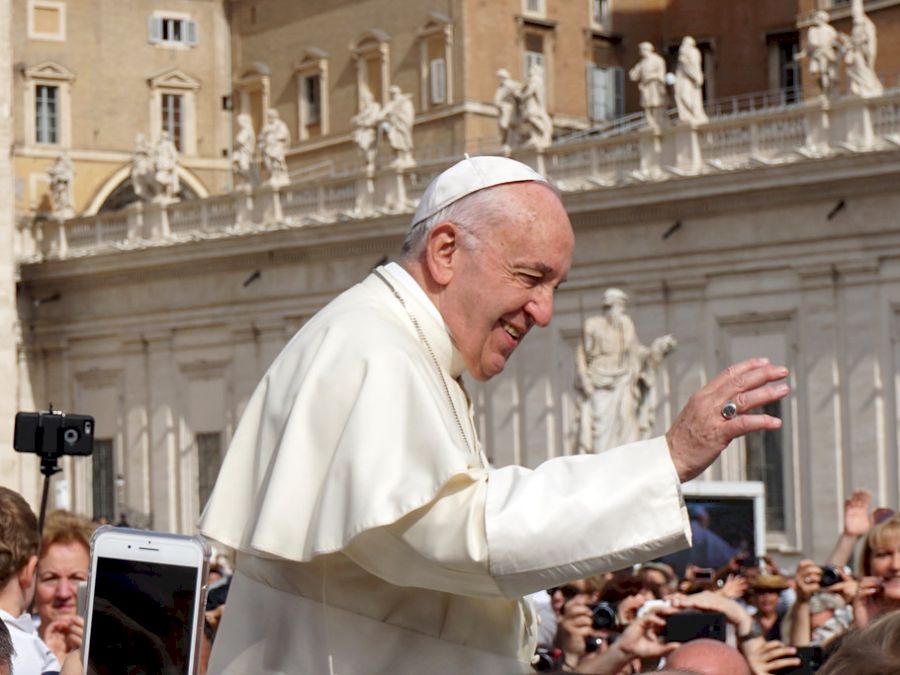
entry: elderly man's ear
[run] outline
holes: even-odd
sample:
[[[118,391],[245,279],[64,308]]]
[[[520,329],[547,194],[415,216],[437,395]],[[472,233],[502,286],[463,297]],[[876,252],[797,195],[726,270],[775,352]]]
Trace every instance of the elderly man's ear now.
[[[449,221],[437,224],[428,235],[428,241],[425,249],[426,263],[429,272],[432,278],[438,285],[445,286],[452,280],[454,273],[454,267],[457,262],[458,254],[460,250],[459,243],[459,233],[455,224]]]

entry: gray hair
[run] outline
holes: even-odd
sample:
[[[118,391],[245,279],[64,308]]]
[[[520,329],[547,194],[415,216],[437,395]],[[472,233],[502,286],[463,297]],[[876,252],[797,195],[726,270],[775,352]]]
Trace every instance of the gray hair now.
[[[411,260],[421,256],[430,233],[439,223],[452,222],[457,226],[464,247],[471,250],[479,248],[481,231],[485,223],[492,222],[504,210],[501,208],[502,200],[492,193],[494,186],[467,195],[448,205],[433,215],[418,222],[411,226],[401,247],[401,258]]]
[[[473,192],[448,205],[433,215],[411,225],[401,248],[400,259],[411,260],[419,257],[424,250],[429,233],[440,223],[451,222],[456,225],[461,237],[463,247],[472,250],[479,249],[485,229],[500,221],[509,211],[507,199],[497,194],[496,190],[517,183],[504,183]],[[558,195],[556,188],[549,184],[538,181],[526,181],[544,185]]]

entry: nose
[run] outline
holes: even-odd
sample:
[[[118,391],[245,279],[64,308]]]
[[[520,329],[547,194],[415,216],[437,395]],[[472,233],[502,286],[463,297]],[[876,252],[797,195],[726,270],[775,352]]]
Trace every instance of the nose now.
[[[553,311],[554,289],[542,286],[539,286],[530,300],[525,306],[525,311],[534,323],[541,327],[545,327],[551,322]]]
[[[891,569],[896,571],[900,570],[900,550],[895,550],[891,558]]]
[[[56,595],[57,597],[66,599],[72,596],[75,592],[75,588],[72,582],[67,578],[61,578],[56,589]]]

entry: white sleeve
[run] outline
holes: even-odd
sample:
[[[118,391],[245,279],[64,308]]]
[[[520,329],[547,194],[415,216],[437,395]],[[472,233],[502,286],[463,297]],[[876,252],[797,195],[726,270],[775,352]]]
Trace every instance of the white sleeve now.
[[[467,595],[517,597],[570,580],[622,567],[689,546],[690,528],[676,473],[664,437],[625,446],[597,455],[583,455],[554,458],[533,470],[512,466],[487,471],[474,469],[447,482],[434,501],[390,525],[361,532],[344,550],[345,554],[368,571],[395,585],[421,587]]]

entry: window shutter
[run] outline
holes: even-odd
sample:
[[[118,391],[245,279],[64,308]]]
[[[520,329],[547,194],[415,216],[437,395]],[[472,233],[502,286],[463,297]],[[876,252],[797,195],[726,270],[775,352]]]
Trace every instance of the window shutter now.
[[[149,41],[152,43],[159,43],[162,39],[162,21],[161,17],[151,16],[148,19],[148,25]]]
[[[192,20],[188,20],[184,22],[185,24],[187,36],[186,43],[192,46],[196,45],[198,42],[198,26],[196,21]]]
[[[608,71],[591,64],[589,67],[589,94],[590,116],[592,120],[599,121],[605,121],[610,119],[609,112],[609,103],[610,95],[609,86],[610,82],[609,78]]]
[[[613,77],[612,85],[612,89],[614,101],[613,118],[623,117],[625,107],[624,78],[624,71],[622,67],[617,66],[610,69]]]
[[[436,104],[444,103],[446,99],[446,64],[444,59],[433,59],[430,63],[430,95],[431,103]]]

